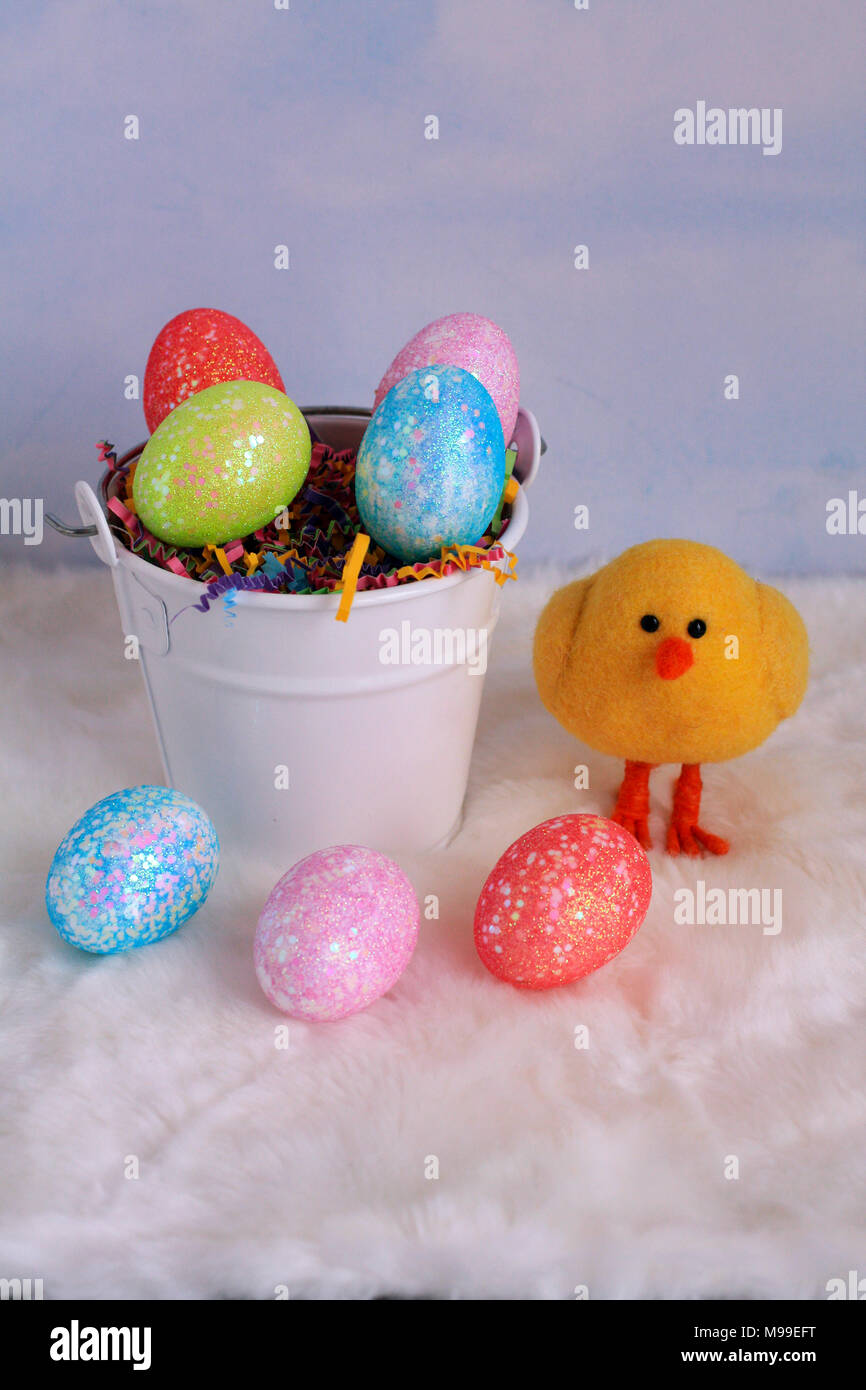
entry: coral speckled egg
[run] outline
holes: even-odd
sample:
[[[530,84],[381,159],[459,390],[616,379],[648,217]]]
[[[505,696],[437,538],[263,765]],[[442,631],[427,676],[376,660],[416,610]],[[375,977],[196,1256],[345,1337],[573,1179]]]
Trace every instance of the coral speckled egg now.
[[[282,392],[258,383],[238,381],[209,387],[182,403],[166,418],[149,439],[136,466],[133,482],[134,507],[144,526],[158,538],[175,546],[202,546],[241,538],[267,524],[293,499],[305,480],[311,457],[311,440],[306,421],[297,406]]]
[[[491,320],[473,313],[456,313],[425,325],[397,354],[381,380],[375,394],[376,407],[391,388],[411,371],[435,364],[446,364],[460,367],[474,374],[493,398],[498,412],[506,444],[511,442],[519,405],[519,371],[516,355],[508,336]]]
[[[207,387],[228,381],[243,380],[263,383],[284,392],[282,378],[269,352],[258,338],[243,322],[231,315],[215,309],[199,308],[182,312],[167,323],[157,336],[148,358],[143,382],[143,406],[148,429],[152,433],[167,415],[184,400]]]
[[[202,905],[216,877],[219,861],[219,847],[215,830],[207,815],[194,801],[177,791],[159,786],[141,786],[116,792],[90,808],[70,830],[57,849],[46,882],[46,906],[52,922],[66,942],[92,953],[110,954],[145,945],[171,934]]]
[[[493,516],[505,484],[505,442],[498,415],[489,393],[470,372],[446,364],[412,372],[392,387],[373,415],[358,451],[355,482],[357,503],[364,527],[388,553],[407,563],[438,558],[442,545],[478,543]]]
[[[312,1021],[334,1021],[363,1009],[386,993],[402,975],[412,955],[418,935],[419,909],[413,887],[398,865],[380,853],[360,846],[338,846],[318,851],[297,863],[277,884],[269,896],[257,926],[254,947],[255,970],[264,993],[277,1008],[294,1017]]]
[[[497,977],[519,987],[541,990],[573,982],[597,969],[623,950],[644,920],[652,894],[652,878],[648,858],[634,836],[610,820],[595,814],[572,814],[545,821],[519,838],[501,857],[485,884],[477,904],[474,927],[476,948],[484,965]]]

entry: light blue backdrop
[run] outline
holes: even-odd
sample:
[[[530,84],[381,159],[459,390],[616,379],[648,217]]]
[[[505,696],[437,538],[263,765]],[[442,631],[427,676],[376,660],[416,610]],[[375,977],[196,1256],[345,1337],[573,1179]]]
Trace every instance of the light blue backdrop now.
[[[60,0],[5,8],[3,45],[6,193],[3,231],[2,496],[44,496],[47,507],[72,515],[73,480],[98,474],[94,441],[106,435],[124,449],[144,437],[141,402],[124,400],[124,376],[142,373],[151,342],[164,321],[186,306],[217,305],[245,319],[268,344],[296,401],[366,404],[392,355],[425,321],[460,308],[487,313],[509,331],[521,361],[524,402],[536,412],[550,448],[533,499],[525,559],[581,560],[660,533],[711,540],[760,571],[863,571],[866,537],[827,535],[827,500],[866,488],[863,457],[862,134],[863,8],[849,0],[727,0],[724,4],[593,1],[582,11],[570,0],[292,0],[288,11],[267,0]],[[754,147],[678,147],[673,138],[675,109],[711,105],[782,108],[783,149],[775,158]],[[90,548],[47,536],[39,559],[82,557]],[[574,530],[575,505],[590,506],[590,531]],[[289,245],[291,269],[274,269],[275,245]],[[724,400],[726,374],[739,375],[740,400]],[[575,245],[589,246],[589,270],[574,269]],[[140,139],[124,139],[124,117],[139,117]],[[439,117],[439,140],[424,139],[427,115]]]

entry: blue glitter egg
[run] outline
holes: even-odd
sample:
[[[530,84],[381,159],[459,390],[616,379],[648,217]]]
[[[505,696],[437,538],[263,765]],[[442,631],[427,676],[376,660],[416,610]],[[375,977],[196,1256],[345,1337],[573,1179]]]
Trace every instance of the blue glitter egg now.
[[[62,937],[71,944],[89,952],[109,954],[148,944],[171,934],[202,905],[215,879],[219,862],[219,847],[215,829],[205,812],[192,800],[178,791],[160,786],[140,786],[112,794],[89,809],[69,831],[55,853],[45,886],[48,916]]]
[[[505,442],[497,409],[487,390],[474,375],[456,366],[432,366],[412,371],[389,390],[372,417],[358,452],[356,472],[356,498],[362,522],[374,540],[392,555],[408,564],[438,557],[443,545],[476,543],[482,538],[499,502],[505,484]]]

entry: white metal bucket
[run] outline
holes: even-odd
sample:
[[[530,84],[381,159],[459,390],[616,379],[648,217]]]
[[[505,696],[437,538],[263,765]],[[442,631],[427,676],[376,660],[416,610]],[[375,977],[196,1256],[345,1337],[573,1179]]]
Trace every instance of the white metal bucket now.
[[[239,592],[233,621],[227,622],[219,607],[205,614],[191,608],[208,586],[163,569],[116,545],[97,497],[88,483],[78,482],[75,494],[83,524],[97,527],[90,543],[111,570],[124,634],[137,636],[140,659],[167,783],[194,798],[213,818],[224,851],[265,859],[281,870],[312,850],[336,843],[361,843],[384,851],[413,852],[446,843],[459,826],[483,684],[483,674],[473,673],[498,619],[501,591],[492,573],[476,570],[356,594],[347,624],[334,621],[340,594],[302,596]],[[521,409],[516,429],[518,492],[503,543],[513,551],[528,524],[527,486],[536,474],[542,445],[533,415]],[[368,412],[332,412],[304,412],[321,438],[336,448],[356,446],[368,421]],[[417,633],[430,633],[434,664],[383,664],[383,653],[396,654],[382,636],[389,629],[406,656]],[[470,640],[464,660],[460,634],[487,634]]]

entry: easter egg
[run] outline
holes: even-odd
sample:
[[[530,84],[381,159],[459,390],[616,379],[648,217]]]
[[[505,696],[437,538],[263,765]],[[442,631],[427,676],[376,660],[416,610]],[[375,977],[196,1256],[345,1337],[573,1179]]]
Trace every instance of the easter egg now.
[[[209,817],[196,803],[178,791],[160,786],[139,786],[114,793],[89,809],[68,832],[54,855],[46,884],[46,906],[52,923],[67,942],[89,952],[109,954],[152,943],[172,933],[203,904],[217,875],[220,845]]]
[[[276,885],[267,900],[257,927],[254,945],[255,971],[264,993],[277,1008],[294,1017],[314,1021],[337,1020],[363,1009],[386,993],[396,983],[409,962],[417,940],[420,913],[413,887],[397,864],[378,852],[360,846],[338,846],[318,851],[297,863]]]
[[[216,309],[198,308],[180,313],[163,327],[153,344],[146,366],[143,385],[143,406],[148,429],[152,433],[166,416],[188,397],[215,384],[238,380],[260,382],[284,392],[283,382],[271,355],[255,334],[240,319]]]
[[[475,375],[491,396],[498,412],[506,444],[511,442],[519,406],[519,371],[516,355],[508,336],[491,320],[472,313],[456,313],[437,320],[425,326],[397,354],[377,387],[374,401],[377,407],[392,386],[413,370],[439,364],[459,366]]]
[[[506,850],[485,882],[476,909],[474,927],[476,949],[484,965],[495,976],[516,986],[540,991],[575,981],[598,969],[623,950],[643,922],[652,894],[652,877],[647,855],[632,835],[610,820],[595,814],[571,814],[545,821],[524,834]]]
[[[374,413],[358,450],[355,484],[357,504],[364,527],[388,553],[407,563],[437,558],[443,545],[478,543],[494,514],[505,484],[505,450],[503,433],[493,400],[477,378],[462,368],[444,365],[411,372],[392,387]]]
[[[311,456],[311,439],[305,419],[296,405],[282,392],[259,383],[239,381],[211,386],[180,404],[152,433],[134,470],[133,495],[136,512],[144,526],[160,539],[173,545],[198,547],[244,537],[268,523],[293,499],[306,478]]]

